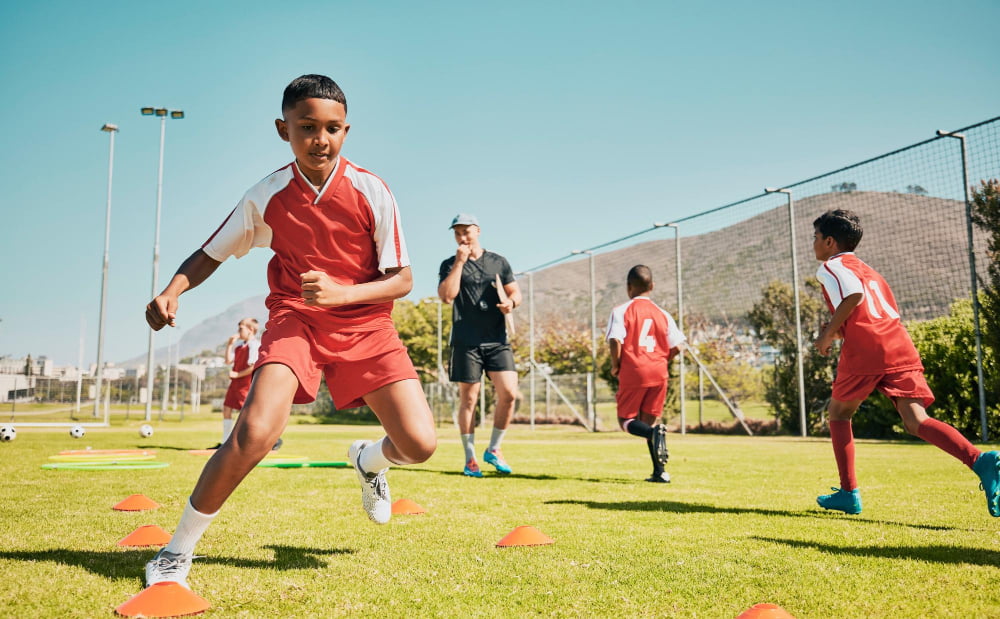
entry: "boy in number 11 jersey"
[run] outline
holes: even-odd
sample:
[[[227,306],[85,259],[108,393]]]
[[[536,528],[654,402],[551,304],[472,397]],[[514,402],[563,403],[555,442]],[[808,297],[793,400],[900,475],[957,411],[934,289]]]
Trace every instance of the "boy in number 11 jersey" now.
[[[901,321],[897,305],[889,285],[877,272],[853,254],[863,235],[859,217],[850,210],[832,210],[814,220],[814,255],[823,263],[817,273],[828,305],[833,315],[814,344],[822,355],[828,355],[834,338],[843,340],[828,412],[831,438],[842,486],[833,493],[819,496],[816,502],[823,508],[853,514],[861,513],[862,505],[854,468],[854,448],[851,417],[875,388],[892,400],[908,432],[936,446],[961,461],[979,476],[991,516],[1000,517],[1000,452],[980,452],[952,426],[929,417],[925,410],[935,399],[925,380],[920,356]]]

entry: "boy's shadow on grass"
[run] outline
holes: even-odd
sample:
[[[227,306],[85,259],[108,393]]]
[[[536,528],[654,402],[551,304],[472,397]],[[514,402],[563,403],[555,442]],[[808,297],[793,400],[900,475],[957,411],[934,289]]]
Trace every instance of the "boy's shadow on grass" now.
[[[748,539],[785,545],[796,548],[805,548],[833,554],[851,555],[861,557],[870,557],[912,560],[920,560],[939,563],[993,566],[1000,564],[1000,552],[986,549],[939,545],[921,546],[873,546],[853,547],[796,540],[752,536]]]
[[[608,502],[564,499],[544,502],[548,504],[572,504],[583,505],[593,509],[632,511],[662,511],[680,513],[710,513],[755,514],[767,516],[831,519],[842,519],[840,515],[816,511],[802,511],[779,510],[749,507],[741,508],[663,500]],[[938,531],[956,531],[954,527],[905,523],[882,520],[867,519],[851,516],[842,518],[855,522],[897,526]]]
[[[66,549],[51,549],[36,551],[0,551],[0,559],[19,561],[44,561],[81,567],[95,574],[109,578],[143,578],[145,564],[155,553],[155,549],[131,549],[123,552],[107,551],[86,551]],[[340,548],[316,548],[280,545],[268,545],[263,547],[274,550],[274,560],[266,560],[214,556],[195,558],[195,566],[208,563],[253,569],[287,570],[325,568],[328,564],[320,559],[320,555],[354,554],[355,550]]]

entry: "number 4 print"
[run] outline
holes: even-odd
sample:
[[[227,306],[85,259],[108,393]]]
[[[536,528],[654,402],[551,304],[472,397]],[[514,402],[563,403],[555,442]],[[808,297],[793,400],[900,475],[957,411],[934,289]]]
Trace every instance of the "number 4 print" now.
[[[643,322],[638,341],[639,346],[645,347],[647,352],[654,352],[656,345],[656,339],[650,333],[653,323],[652,319],[647,318]]]

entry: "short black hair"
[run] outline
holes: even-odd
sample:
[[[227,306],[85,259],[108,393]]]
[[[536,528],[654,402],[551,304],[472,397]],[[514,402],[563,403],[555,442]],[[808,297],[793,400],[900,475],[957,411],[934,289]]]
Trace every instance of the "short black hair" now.
[[[859,216],[854,211],[843,209],[838,209],[825,212],[813,222],[814,229],[825,237],[832,237],[837,243],[839,248],[844,251],[853,251],[859,244],[863,235],[863,229],[861,225]]]
[[[648,266],[639,264],[632,267],[629,271],[627,277],[627,285],[638,291],[648,291],[652,289],[653,282],[651,269]]]
[[[328,99],[341,103],[344,107],[346,113],[347,105],[346,96],[340,87],[329,77],[316,74],[307,74],[294,79],[284,90],[282,101],[282,112],[295,106],[299,101],[310,98]]]

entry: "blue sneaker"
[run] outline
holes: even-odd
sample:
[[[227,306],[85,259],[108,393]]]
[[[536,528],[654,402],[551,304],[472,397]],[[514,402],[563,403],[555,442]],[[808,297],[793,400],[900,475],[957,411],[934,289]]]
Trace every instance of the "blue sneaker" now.
[[[469,460],[468,460],[464,467],[463,471],[463,475],[472,477],[479,478],[483,477],[477,462],[474,458]]]
[[[979,477],[981,481],[980,487],[984,491],[990,516],[1000,517],[1000,452],[994,451],[981,453],[973,465],[973,470]]]
[[[487,449],[483,455],[484,461],[495,467],[498,473],[504,474],[508,474],[512,473],[512,469],[505,461],[499,449],[495,450]]]
[[[862,510],[862,503],[860,493],[858,489],[849,491],[838,488],[832,487],[835,492],[831,494],[823,495],[817,497],[817,504],[824,509],[841,511],[848,514],[859,514]]]

